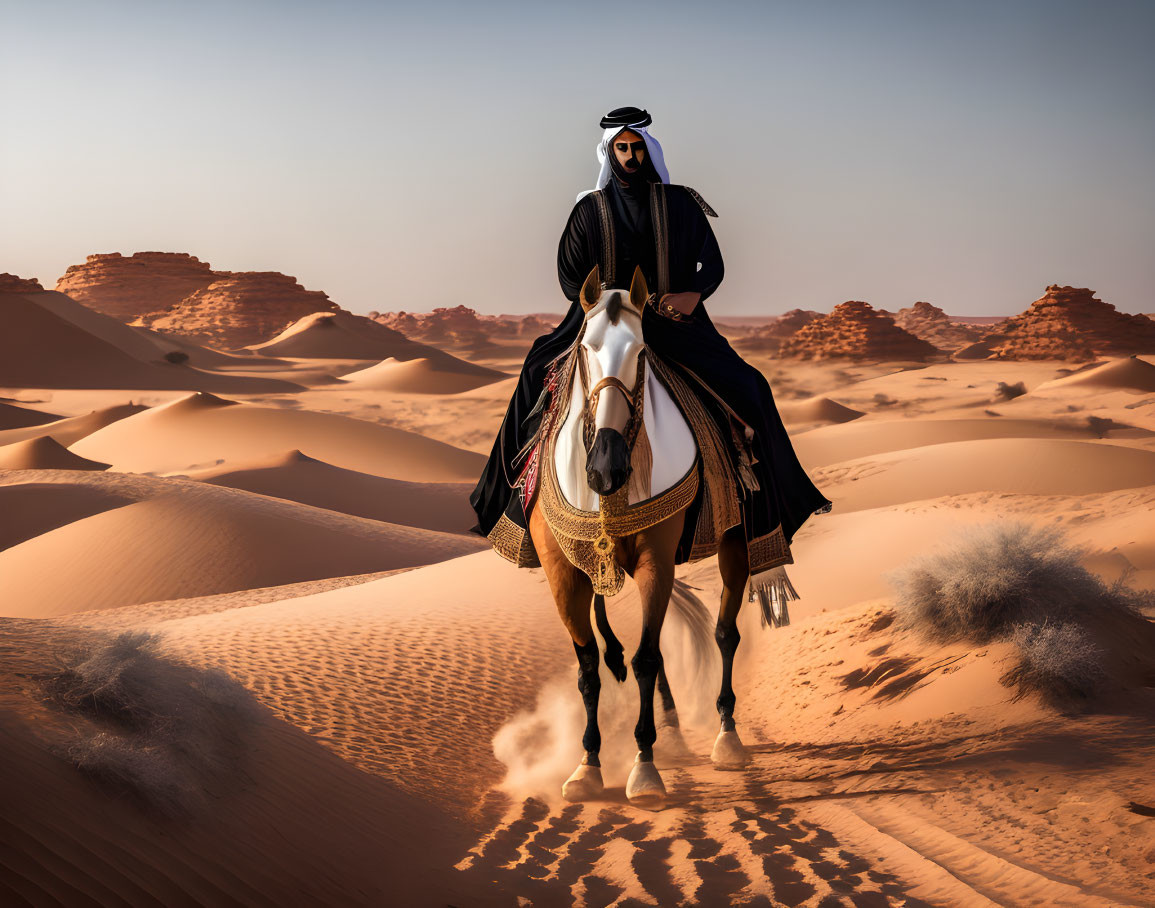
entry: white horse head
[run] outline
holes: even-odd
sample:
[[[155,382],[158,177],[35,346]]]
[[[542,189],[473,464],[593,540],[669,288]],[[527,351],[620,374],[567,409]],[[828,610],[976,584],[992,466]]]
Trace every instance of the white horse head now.
[[[598,510],[599,496],[613,494],[630,481],[630,504],[656,495],[677,483],[695,463],[697,448],[687,423],[663,385],[645,365],[646,346],[642,331],[643,309],[650,294],[641,269],[636,267],[628,294],[620,289],[602,289],[597,265],[584,282],[579,299],[586,314],[574,370],[569,411],[560,429],[555,459],[556,472],[564,495],[572,505],[587,510]],[[650,449],[648,475],[631,477],[634,447],[644,433],[645,439],[640,442]]]
[[[603,496],[619,490],[629,478],[632,445],[639,428],[637,418],[642,403],[644,372],[642,354],[645,348],[642,332],[642,311],[649,293],[641,268],[636,268],[628,296],[619,289],[601,290],[599,269],[596,264],[582,287],[580,301],[586,314],[579,355],[590,425],[585,431],[593,436],[592,441],[587,437],[587,477],[590,488]]]

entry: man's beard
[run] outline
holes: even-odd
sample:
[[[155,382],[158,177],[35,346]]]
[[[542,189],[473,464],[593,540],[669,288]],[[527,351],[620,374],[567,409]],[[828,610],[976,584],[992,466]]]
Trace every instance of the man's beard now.
[[[632,188],[636,188],[653,181],[651,173],[653,170],[652,166],[647,166],[649,160],[643,160],[638,166],[636,170],[629,171],[622,165],[616,154],[613,154],[611,160],[611,170],[617,178]]]

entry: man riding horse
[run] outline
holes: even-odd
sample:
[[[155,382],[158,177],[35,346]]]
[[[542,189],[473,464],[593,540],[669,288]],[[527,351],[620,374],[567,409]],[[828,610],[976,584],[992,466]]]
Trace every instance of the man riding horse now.
[[[779,581],[774,593],[782,597],[781,572],[771,572],[787,558],[792,537],[811,514],[829,511],[832,503],[817,489],[799,463],[764,375],[742,358],[718,332],[702,304],[720,286],[724,271],[722,256],[707,217],[718,216],[695,190],[670,183],[659,144],[646,128],[652,121],[647,111],[620,107],[602,119],[603,136],[597,148],[600,170],[595,190],[580,193],[560,240],[557,263],[560,286],[572,304],[559,326],[533,343],[482,476],[470,498],[479,521],[474,531],[491,538],[500,554],[517,562],[524,546],[527,523],[522,498],[513,492],[524,475],[519,455],[537,428],[547,367],[576,337],[586,315],[578,301],[581,289],[593,266],[598,266],[603,288],[628,290],[635,267],[640,267],[649,288],[656,290],[645,310],[643,327],[646,344],[687,381],[714,424],[729,459],[744,479],[740,511],[749,557],[752,592],[763,585],[758,574]],[[678,551],[678,564],[699,557],[693,550],[695,527],[703,501],[692,504]]]
[[[569,800],[588,800],[601,794],[598,649],[590,618],[591,604],[606,645],[606,665],[620,682],[626,678],[621,648],[606,619],[605,598],[619,592],[627,572],[637,581],[643,613],[642,639],[631,663],[641,692],[636,739],[639,751],[625,794],[635,804],[659,804],[666,791],[653,761],[655,685],[669,714],[673,707],[658,640],[674,582],[674,565],[716,554],[724,588],[714,636],[724,661],[718,707],[722,725],[711,758],[720,769],[739,769],[751,759],[736,732],[731,678],[743,594],[761,598],[764,622],[787,623],[786,599],[798,597],[785,574],[792,536],[810,515],[832,508],[799,465],[764,376],[742,360],[713,326],[702,303],[721,283],[724,264],[707,216],[718,216],[695,190],[669,183],[659,143],[648,133],[649,114],[635,108],[619,108],[603,118],[598,187],[579,196],[558,247],[559,283],[573,304],[558,328],[533,343],[484,472],[470,498],[479,521],[474,531],[487,536],[497,552],[520,566],[543,566],[579,660],[579,687],[586,707],[585,758],[562,789]]]

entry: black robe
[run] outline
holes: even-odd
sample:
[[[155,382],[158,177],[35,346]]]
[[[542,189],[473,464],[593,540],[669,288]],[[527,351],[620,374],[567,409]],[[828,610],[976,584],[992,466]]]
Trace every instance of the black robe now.
[[[693,387],[700,378],[754,431],[752,450],[757,462],[752,466],[762,490],[747,494],[741,504],[748,541],[765,535],[781,525],[787,544],[812,513],[829,511],[831,503],[813,484],[799,462],[776,407],[770,386],[760,371],[746,363],[714,327],[702,303],[718,288],[724,273],[722,257],[700,196],[686,187],[669,185],[666,189],[668,220],[668,292],[697,291],[702,299],[689,318],[677,319],[660,314],[653,306],[645,306],[642,329],[646,344]],[[513,460],[536,428],[540,415],[529,416],[542,391],[547,365],[573,343],[585,317],[578,299],[583,282],[597,263],[605,280],[608,265],[613,270],[607,287],[628,290],[635,266],[640,266],[650,289],[659,289],[655,233],[648,203],[649,185],[632,190],[612,178],[605,191],[615,239],[612,263],[606,261],[599,210],[592,193],[576,202],[558,245],[558,282],[572,306],[554,331],[537,339],[529,351],[489,459],[470,500],[479,520],[473,531],[488,536],[504,514],[518,529],[527,527],[520,496],[512,492],[519,474]],[[724,438],[731,438],[729,414],[707,393],[698,395]],[[692,504],[675,561],[688,560],[699,502]]]

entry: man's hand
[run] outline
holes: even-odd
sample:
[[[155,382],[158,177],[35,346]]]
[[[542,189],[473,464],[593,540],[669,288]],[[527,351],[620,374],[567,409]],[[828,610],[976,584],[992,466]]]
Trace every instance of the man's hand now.
[[[659,308],[662,312],[667,312],[671,309],[685,316],[691,315],[699,303],[701,295],[697,292],[682,292],[678,293],[667,293],[658,300]]]

